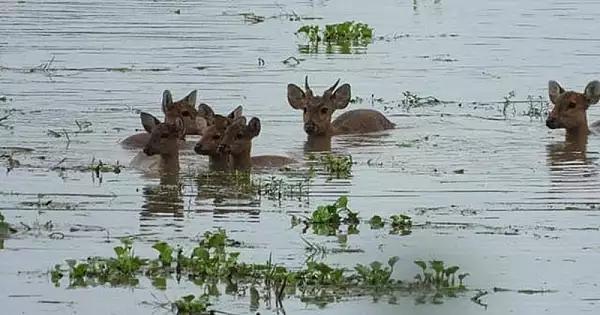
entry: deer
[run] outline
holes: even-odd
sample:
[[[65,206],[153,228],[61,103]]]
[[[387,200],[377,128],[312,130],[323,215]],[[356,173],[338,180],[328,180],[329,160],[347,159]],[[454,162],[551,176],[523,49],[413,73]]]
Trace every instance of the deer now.
[[[397,126],[379,112],[371,109],[356,109],[344,112],[332,121],[332,116],[335,111],[343,109],[347,107],[351,98],[351,86],[347,83],[337,87],[340,81],[340,78],[320,96],[314,94],[308,83],[308,74],[305,78],[304,90],[298,86],[291,83],[287,85],[287,99],[290,106],[294,109],[303,111],[304,130],[308,137],[308,141],[317,143],[322,142],[330,142],[329,139],[333,136],[345,134],[359,134],[375,132],[393,129]]]
[[[591,132],[590,128],[598,133],[600,130],[600,121],[596,121],[588,128],[587,111],[590,106],[597,103],[600,99],[600,81],[596,80],[590,81],[585,87],[582,93],[571,90],[567,91],[555,80],[548,81],[548,91],[549,99],[554,106],[548,115],[546,122],[546,126],[551,129],[566,129],[565,140],[565,145],[572,146],[585,150],[587,143],[588,136]]]
[[[254,117],[246,124],[246,118],[242,116],[238,118],[227,128],[217,149],[219,153],[231,155],[232,170],[241,171],[246,171],[252,168],[279,168],[288,164],[292,164],[298,161],[284,156],[271,155],[251,156],[252,140],[260,134],[261,128],[260,118]]]
[[[143,116],[142,123],[146,130],[151,130],[150,136],[142,151],[146,157],[150,157],[159,156],[158,164],[150,159],[144,159],[142,155],[138,155],[131,164],[141,164],[148,160],[151,164],[146,167],[155,171],[158,166],[158,171],[164,174],[173,174],[178,173],[180,169],[179,158],[179,153],[180,139],[185,133],[185,124],[181,117],[175,117],[171,122],[161,122],[155,117],[149,114]]]
[[[213,122],[210,126],[206,128],[201,138],[195,145],[194,150],[197,154],[209,156],[209,168],[213,170],[222,171],[230,170],[232,166],[232,162],[229,154],[222,154],[217,149],[227,128],[237,119],[243,116],[243,110],[242,106],[237,106],[232,112],[225,116],[212,113],[210,116]]]
[[[206,111],[206,107],[210,108],[207,104],[201,103],[196,110],[195,105],[198,91],[194,90],[181,100],[174,102],[170,90],[164,90],[162,100],[162,110],[165,115],[164,122],[173,122],[176,117],[181,117],[186,127],[186,134],[191,135],[200,135],[210,122],[202,115]],[[143,148],[150,138],[150,130],[144,128],[147,133],[139,133],[128,137],[121,142],[122,146],[129,149],[134,149]],[[144,127],[143,121],[149,118],[150,113],[140,112],[140,119]],[[185,142],[185,134],[181,140]]]

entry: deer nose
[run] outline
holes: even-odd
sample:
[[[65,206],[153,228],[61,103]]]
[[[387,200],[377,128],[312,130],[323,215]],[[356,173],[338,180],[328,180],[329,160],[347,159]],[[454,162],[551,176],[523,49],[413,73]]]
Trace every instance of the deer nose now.
[[[315,133],[316,131],[316,126],[315,124],[311,122],[308,122],[304,124],[304,129],[306,133],[310,135]]]
[[[150,148],[149,147],[145,147],[143,150],[143,154],[144,152],[147,156],[151,156],[152,154],[152,152]]]
[[[202,145],[203,144],[199,143],[195,145],[194,150],[197,154],[201,154],[202,150]]]
[[[546,121],[546,126],[551,129],[553,129],[557,128],[557,126],[556,119],[552,117],[548,117]]]

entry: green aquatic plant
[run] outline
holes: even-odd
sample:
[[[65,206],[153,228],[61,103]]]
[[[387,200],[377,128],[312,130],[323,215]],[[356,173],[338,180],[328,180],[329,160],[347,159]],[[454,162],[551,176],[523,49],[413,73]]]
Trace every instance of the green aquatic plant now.
[[[463,292],[467,290],[466,286],[463,284],[463,280],[470,274],[468,273],[456,274],[461,267],[455,266],[445,267],[444,261],[434,260],[429,261],[429,266],[425,261],[417,260],[413,262],[420,267],[422,271],[422,273],[415,276],[416,282],[412,284],[414,289],[421,292],[421,296],[417,298],[417,303],[425,303],[428,297],[432,303],[441,303],[440,299],[445,296],[448,297],[456,297],[458,293]]]
[[[301,45],[300,52],[319,52],[319,43],[325,43],[327,53],[333,53],[334,46],[340,47],[340,53],[350,53],[350,47],[365,47],[373,40],[373,29],[367,24],[351,21],[341,22],[343,23],[332,24],[328,24],[322,29],[319,25],[305,25],[300,27],[295,33],[297,35],[303,34],[308,40],[308,45]]]
[[[312,213],[310,217],[292,215],[291,220],[291,227],[294,228],[300,224],[304,224],[304,233],[311,226],[314,234],[321,235],[336,235],[339,228],[343,224],[348,226],[348,234],[358,234],[358,226],[361,222],[358,212],[351,210],[348,206],[348,196],[341,196],[332,204],[318,206]],[[402,214],[390,215],[390,234],[408,235],[412,233],[412,217]],[[385,227],[386,223],[382,217],[375,215],[367,222],[372,229],[380,229]]]
[[[308,156],[308,160],[312,162],[317,162],[322,171],[328,175],[328,180],[335,179],[349,179],[352,175],[352,167],[354,163],[351,155],[345,156],[337,156],[333,154],[329,152],[327,154],[321,155],[317,158],[313,153]]]
[[[191,294],[175,301],[172,305],[173,312],[178,315],[202,315],[211,314],[208,312],[208,308],[211,304],[209,302],[209,296],[205,294],[197,297]]]
[[[115,247],[115,257],[104,258],[98,257],[89,258],[83,261],[67,260],[67,270],[56,264],[50,272],[52,280],[59,287],[62,278],[68,273],[70,288],[109,284],[115,286],[136,286],[143,276],[148,277],[153,285],[162,290],[166,289],[167,277],[174,277],[179,281],[188,281],[200,287],[201,295],[187,295],[170,304],[176,314],[202,314],[210,312],[211,298],[219,296],[223,285],[227,294],[236,296],[243,295],[249,290],[252,307],[256,309],[260,300],[270,300],[273,296],[278,304],[288,296],[297,296],[303,301],[323,305],[341,298],[369,295],[377,298],[388,295],[392,296],[397,292],[431,294],[450,288],[466,289],[462,283],[463,275],[458,276],[460,283],[456,285],[453,277],[459,267],[444,268],[443,264],[433,261],[431,265],[432,271],[423,269],[423,273],[416,276],[414,281],[400,281],[392,277],[394,267],[398,261],[398,257],[391,257],[385,267],[383,263],[375,261],[368,265],[357,264],[354,268],[335,267],[322,262],[308,261],[302,266],[293,270],[274,263],[271,256],[265,263],[246,263],[239,260],[239,252],[228,250],[228,238],[224,230],[206,231],[197,246],[188,251],[164,242],[157,242],[152,246],[159,255],[154,259],[142,258],[134,254],[131,239],[121,239],[121,246]],[[335,205],[338,209],[345,205],[342,198]]]

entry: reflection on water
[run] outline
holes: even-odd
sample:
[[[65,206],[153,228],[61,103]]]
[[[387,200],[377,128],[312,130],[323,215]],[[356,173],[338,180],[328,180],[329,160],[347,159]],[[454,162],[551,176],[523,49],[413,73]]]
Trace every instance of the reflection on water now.
[[[546,145],[547,163],[549,167],[550,177],[550,191],[555,193],[576,192],[584,192],[596,185],[598,172],[595,162],[598,158],[588,156],[587,147],[585,144],[579,145],[568,142],[560,142],[558,143],[551,143]]]
[[[161,175],[159,185],[150,184],[145,186],[142,191],[145,201],[142,208],[140,220],[144,220],[151,217],[155,217],[164,215],[168,215],[176,217],[183,217],[183,210],[184,208],[181,189],[181,185],[179,181],[179,174],[166,173]]]

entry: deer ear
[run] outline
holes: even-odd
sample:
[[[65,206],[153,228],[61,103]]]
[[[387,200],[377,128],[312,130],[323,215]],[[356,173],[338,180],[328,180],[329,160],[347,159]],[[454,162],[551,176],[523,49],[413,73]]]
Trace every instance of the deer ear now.
[[[565,91],[558,82],[554,80],[550,80],[548,83],[548,93],[550,101],[555,105],[558,98],[558,96],[565,92]]]
[[[586,86],[584,90],[584,94],[588,102],[587,108],[588,107],[599,102],[600,98],[600,81],[596,80],[589,82]]]
[[[197,90],[193,90],[183,99],[184,103],[193,108],[195,108],[197,96]]]
[[[253,138],[259,135],[259,134],[261,130],[261,124],[259,118],[255,117],[253,117],[248,123],[248,125],[249,135]]]
[[[162,100],[162,110],[164,114],[167,114],[174,106],[172,95],[170,91],[169,90],[165,90],[163,93]]]
[[[243,108],[240,104],[240,106],[236,107],[227,117],[233,120],[234,120],[237,118],[242,116],[243,112]]]
[[[301,88],[294,84],[288,84],[287,89],[287,99],[290,106],[295,109],[302,109],[306,107],[306,95],[305,93]]]
[[[203,117],[207,119],[208,121],[212,121],[214,118],[215,114],[213,110],[209,105],[205,103],[201,103],[198,107],[198,115]]]
[[[145,112],[141,112],[140,115],[141,122],[143,127],[148,133],[152,133],[152,131],[160,122],[157,118],[150,114]]]
[[[347,83],[339,87],[332,95],[334,107],[336,109],[343,109],[347,107],[351,98],[351,86]]]

